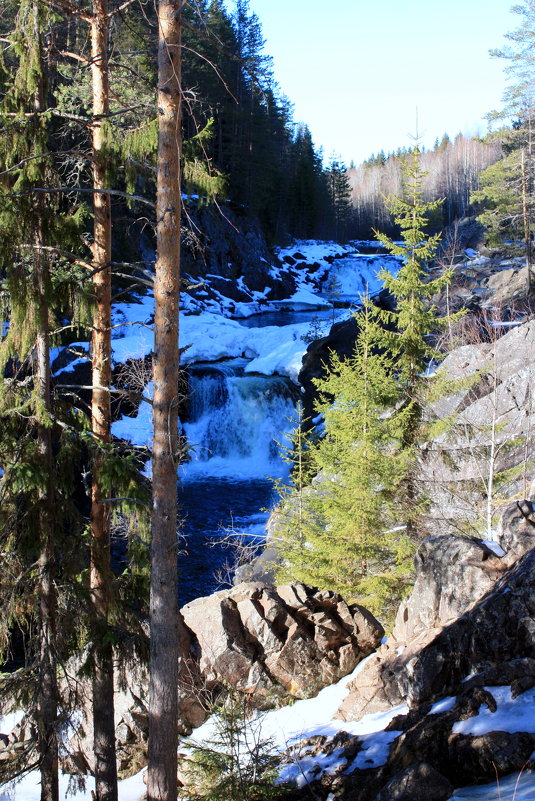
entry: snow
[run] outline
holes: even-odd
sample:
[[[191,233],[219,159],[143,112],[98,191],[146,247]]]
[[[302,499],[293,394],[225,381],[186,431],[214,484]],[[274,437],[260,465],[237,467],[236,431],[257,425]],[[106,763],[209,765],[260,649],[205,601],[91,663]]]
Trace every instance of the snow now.
[[[433,704],[428,714],[432,715],[442,713],[451,710],[454,706],[456,702],[456,697],[449,696],[434,704]]]
[[[314,698],[297,701],[293,704],[257,716],[253,725],[257,725],[261,719],[261,738],[272,742],[277,750],[283,753],[300,741],[318,735],[332,737],[341,731],[362,737],[363,745],[354,762],[349,766],[341,759],[342,749],[337,749],[331,755],[298,756],[283,768],[279,777],[279,781],[295,781],[300,787],[308,780],[324,772],[333,773],[343,768],[350,772],[361,767],[380,766],[386,762],[391,743],[402,732],[396,731],[385,732],[384,729],[396,715],[405,714],[409,709],[402,704],[385,712],[367,715],[357,721],[344,721],[333,717],[347,694],[347,686],[358,674],[370,657],[361,661],[353,672],[335,684],[326,687]],[[212,718],[193,732],[190,739],[197,743],[214,738],[215,724]]]
[[[296,382],[308,343],[302,339],[310,334],[310,323],[306,322],[285,326],[267,326],[263,328],[246,328],[229,316],[231,308],[233,316],[242,318],[283,309],[300,310],[329,308],[331,304],[322,294],[321,283],[334,275],[339,282],[341,295],[347,302],[358,302],[359,295],[368,287],[371,294],[381,289],[376,273],[382,268],[393,269],[394,262],[389,255],[359,255],[354,244],[340,245],[335,242],[296,241],[291,247],[278,251],[279,258],[299,252],[306,258],[292,266],[272,267],[271,272],[276,276],[289,269],[297,282],[297,290],[288,298],[276,301],[268,299],[269,289],[259,292],[249,292],[252,298],[250,303],[234,302],[217,292],[218,299],[204,304],[186,292],[181,295],[182,307],[180,318],[180,347],[184,349],[182,360],[184,364],[201,361],[211,361],[244,356],[252,361],[248,370],[268,375],[277,374],[287,376]],[[113,357],[115,364],[145,357],[151,352],[153,345],[152,325],[154,314],[154,299],[151,291],[131,301],[115,304],[112,321],[112,337]],[[55,373],[70,372],[83,358]],[[324,320],[321,335],[326,334],[330,328],[328,320]],[[89,346],[87,342],[75,343],[78,348],[88,351]],[[311,274],[309,266],[314,263],[320,264],[320,269]],[[59,355],[61,348],[53,350],[52,361]],[[340,256],[331,263],[326,258]],[[209,287],[210,279],[209,275],[204,281]]]
[[[382,766],[387,761],[391,744],[402,732],[384,730],[396,715],[407,714],[408,706],[400,705],[381,713],[367,715],[356,721],[341,721],[334,716],[347,693],[349,684],[372,656],[359,663],[354,672],[336,683],[321,690],[315,698],[297,701],[291,705],[256,715],[252,722],[256,739],[272,741],[276,749],[283,754],[302,740],[318,735],[326,735],[329,739],[341,731],[362,737],[362,748],[349,766],[343,756],[343,747],[337,748],[330,755],[298,753],[284,765],[279,776],[280,781],[293,780],[300,786],[324,773],[351,773],[356,770]],[[486,687],[496,700],[498,707],[496,713],[490,713],[487,706],[483,703],[477,716],[454,724],[453,732],[477,735],[496,730],[513,732],[524,731],[535,733],[535,687],[512,700],[510,687]],[[520,775],[515,774],[490,784],[456,789],[449,801],[502,801],[506,799],[518,801],[532,801],[535,797],[535,776],[527,770]],[[40,801],[39,774],[34,771],[17,783],[0,787],[0,801]],[[119,783],[119,801],[141,801],[145,794],[144,770]],[[76,801],[90,801],[94,783],[88,778],[85,789],[76,789],[73,795],[66,796],[70,776],[62,775],[60,796],[62,800],[68,797]],[[210,719],[192,733],[184,745],[213,739],[216,731],[214,719]],[[454,697],[446,697],[432,706],[429,715],[449,710],[455,701]],[[8,731],[10,722],[17,723],[21,713],[0,718],[0,730]]]
[[[488,784],[457,789],[448,801],[535,801],[535,776],[531,771],[527,770],[520,774],[516,773]]]
[[[505,552],[502,548],[496,541],[490,540],[482,540],[483,544],[488,548],[496,555],[500,557],[504,556]]]
[[[484,687],[487,691],[491,693],[497,704],[497,711],[492,713],[486,704],[481,705],[478,715],[455,723],[452,729],[453,733],[466,734],[477,736],[493,731],[503,731],[512,733],[519,732],[526,732],[535,734],[535,688],[530,689],[513,699],[511,695],[511,687]]]
[[[40,777],[37,771],[32,771],[16,783],[11,783],[0,788],[0,801],[41,801]],[[60,777],[60,790],[59,795],[60,799],[68,799],[74,801],[94,801],[95,783],[93,777],[87,777],[85,781],[85,788],[76,787],[72,782],[77,778],[61,772]],[[119,801],[140,801],[146,796],[146,787],[143,781],[143,771],[125,780],[119,782]]]
[[[120,420],[112,423],[112,435],[118,438],[128,440],[135,446],[152,448],[152,407],[150,403],[142,400],[139,406],[136,417],[123,416]],[[153,391],[153,383],[152,381],[146,386],[143,394],[148,400],[152,399]]]
[[[8,734],[12,731],[14,727],[20,723],[24,716],[24,713],[21,709],[4,715],[0,715],[0,733]]]

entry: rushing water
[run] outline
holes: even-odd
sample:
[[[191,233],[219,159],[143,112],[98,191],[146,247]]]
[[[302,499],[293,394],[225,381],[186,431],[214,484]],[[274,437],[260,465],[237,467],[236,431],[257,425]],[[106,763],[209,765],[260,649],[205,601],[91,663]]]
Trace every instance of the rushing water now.
[[[179,597],[181,604],[216,590],[229,575],[224,564],[233,562],[233,549],[228,547],[228,540],[244,539],[249,542],[262,542],[269,508],[274,502],[273,482],[270,477],[280,476],[285,468],[279,457],[278,443],[292,424],[295,390],[287,379],[277,376],[258,376],[244,373],[248,361],[235,359],[216,364],[197,364],[190,367],[188,413],[183,425],[191,450],[191,461],[185,466],[179,486],[179,498],[184,518],[182,530],[183,537]]]

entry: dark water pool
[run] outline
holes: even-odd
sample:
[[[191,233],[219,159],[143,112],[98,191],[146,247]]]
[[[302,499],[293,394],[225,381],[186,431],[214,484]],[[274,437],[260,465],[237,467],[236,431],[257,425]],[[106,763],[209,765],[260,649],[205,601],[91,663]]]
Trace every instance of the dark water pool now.
[[[194,598],[206,595],[222,587],[215,574],[233,555],[231,550],[220,542],[228,531],[243,532],[251,543],[255,537],[263,537],[267,515],[262,509],[268,509],[276,500],[271,480],[254,478],[242,479],[211,477],[190,478],[179,485],[179,502],[184,520],[182,531],[182,553],[179,559],[179,602],[181,606]]]

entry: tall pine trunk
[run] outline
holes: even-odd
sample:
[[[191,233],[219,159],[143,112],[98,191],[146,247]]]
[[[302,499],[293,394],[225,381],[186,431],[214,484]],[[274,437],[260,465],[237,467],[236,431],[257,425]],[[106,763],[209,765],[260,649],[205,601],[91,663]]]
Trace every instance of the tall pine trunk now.
[[[158,61],[158,108],[159,114],[157,192],[157,255],[154,287],[155,305],[153,374],[154,386],[153,409],[153,444],[152,481],[153,491],[150,606],[150,632],[151,638],[150,671],[148,782],[148,801],[173,801],[177,798],[178,676],[177,538],[176,533],[177,501],[177,400],[179,361],[178,338],[178,314],[180,273],[181,161],[181,91],[180,87],[181,43],[180,0],[159,0],[158,14],[159,32]]]
[[[54,488],[51,429],[51,387],[49,317],[48,310],[49,266],[44,250],[43,221],[44,200],[40,197],[36,202],[36,218],[34,238],[33,275],[37,322],[35,360],[36,383],[41,410],[38,415],[37,434],[37,447],[42,470],[46,477],[45,484],[39,492],[39,540],[40,544],[38,597],[39,609],[39,686],[37,702],[38,741],[41,781],[41,801],[59,801],[57,716],[58,710],[57,660],[57,597],[55,581],[56,567],[54,533]],[[45,110],[45,94],[42,64],[34,97],[35,125],[40,126],[39,115]],[[32,9],[33,36],[38,45],[39,59],[42,60],[41,40],[38,4],[34,3]]]
[[[103,503],[102,468],[104,453],[101,447],[110,441],[111,421],[110,395],[111,371],[111,208],[110,195],[95,192],[93,197],[94,223],[93,261],[95,272],[93,279],[95,302],[92,337],[92,428],[97,445],[93,466],[91,518],[91,558],[90,581],[96,628],[93,676],[93,717],[96,796],[97,801],[117,801],[117,779],[114,712],[113,651],[107,634],[111,589],[110,546],[110,516],[108,504]],[[94,188],[98,190],[106,189],[105,124],[109,108],[108,48],[109,24],[107,0],[93,0],[91,31],[91,58],[93,105],[92,145],[94,162],[93,173]]]

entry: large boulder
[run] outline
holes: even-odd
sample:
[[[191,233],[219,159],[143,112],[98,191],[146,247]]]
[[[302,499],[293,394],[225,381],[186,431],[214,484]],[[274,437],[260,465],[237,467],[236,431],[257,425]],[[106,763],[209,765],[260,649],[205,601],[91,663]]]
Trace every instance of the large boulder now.
[[[383,628],[368,611],[357,605],[349,605],[336,593],[316,590],[299,583],[293,583],[275,588],[255,582],[240,585],[191,602],[182,608],[179,617],[179,726],[182,734],[188,733],[207,719],[213,698],[230,687],[249,695],[253,706],[266,708],[298,698],[314,696],[321,688],[334,682],[351,672],[358,663],[378,646],[384,633]],[[146,666],[134,662],[117,673],[115,699],[116,735],[119,773],[128,776],[145,765],[148,734],[148,672]],[[90,679],[86,675],[75,683],[78,727],[63,758],[63,766],[67,771],[86,773],[94,768]],[[11,756],[29,736],[26,724],[9,739],[7,731],[3,750],[0,743],[0,762],[3,754]],[[82,666],[87,658],[86,654],[70,661],[68,676],[83,674]],[[65,679],[61,690],[69,695],[73,690],[70,680]]]
[[[415,559],[416,579],[412,593],[401,605],[397,614],[393,636],[396,641],[406,643],[418,636],[425,635],[432,630],[444,626],[460,616],[490,589],[503,571],[503,561],[484,543],[476,538],[453,535],[431,536],[423,541],[418,550]]]
[[[447,801],[452,794],[454,788],[451,782],[431,765],[425,762],[419,761],[413,763],[392,777],[375,797],[375,801],[430,801]]]

